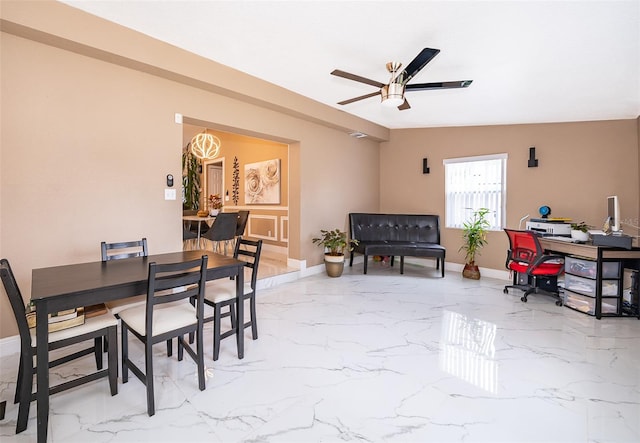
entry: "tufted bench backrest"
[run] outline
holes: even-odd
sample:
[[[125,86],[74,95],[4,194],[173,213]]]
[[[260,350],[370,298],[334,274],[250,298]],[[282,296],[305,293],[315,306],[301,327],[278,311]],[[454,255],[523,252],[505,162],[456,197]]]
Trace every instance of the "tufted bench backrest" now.
[[[370,241],[392,241],[409,242],[440,243],[439,215],[403,214],[349,213],[350,231],[350,238],[365,242]]]

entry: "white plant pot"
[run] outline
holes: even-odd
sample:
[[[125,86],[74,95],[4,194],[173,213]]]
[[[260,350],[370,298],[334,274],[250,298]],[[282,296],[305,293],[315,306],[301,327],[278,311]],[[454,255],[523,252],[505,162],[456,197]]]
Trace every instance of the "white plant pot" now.
[[[576,240],[579,241],[583,241],[585,242],[589,240],[589,233],[587,232],[583,232],[579,230],[571,230],[571,237]]]
[[[211,216],[217,216],[219,212],[219,210],[217,209],[210,209],[209,214]]]

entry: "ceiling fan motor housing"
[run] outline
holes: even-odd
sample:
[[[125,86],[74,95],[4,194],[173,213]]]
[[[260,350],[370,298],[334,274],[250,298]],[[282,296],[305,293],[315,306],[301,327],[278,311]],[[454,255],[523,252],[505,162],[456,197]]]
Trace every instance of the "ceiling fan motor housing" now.
[[[404,84],[394,82],[381,88],[381,98],[382,102],[386,105],[394,106],[398,106],[404,102]]]

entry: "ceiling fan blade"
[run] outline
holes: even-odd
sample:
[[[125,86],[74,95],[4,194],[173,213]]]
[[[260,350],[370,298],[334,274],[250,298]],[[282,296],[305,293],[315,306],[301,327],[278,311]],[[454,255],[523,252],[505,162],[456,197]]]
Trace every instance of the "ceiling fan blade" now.
[[[440,82],[426,83],[406,85],[405,90],[409,91],[424,90],[444,89],[461,88],[466,88],[471,84],[473,80],[465,80],[463,81],[456,81]]]
[[[411,107],[405,97],[403,104],[402,104],[399,106],[398,107],[399,110],[403,110],[410,109]]]
[[[381,94],[379,90],[376,92],[370,93],[365,95],[338,102],[339,105],[344,105],[352,103],[361,100],[379,95]]]
[[[405,84],[419,72],[428,63],[441,51],[439,49],[425,48],[406,66],[406,67],[398,77],[403,84]]]
[[[371,85],[380,88],[384,86],[384,84],[380,82],[362,77],[357,75],[336,69],[336,70],[332,71],[331,74],[337,76],[351,80]]]

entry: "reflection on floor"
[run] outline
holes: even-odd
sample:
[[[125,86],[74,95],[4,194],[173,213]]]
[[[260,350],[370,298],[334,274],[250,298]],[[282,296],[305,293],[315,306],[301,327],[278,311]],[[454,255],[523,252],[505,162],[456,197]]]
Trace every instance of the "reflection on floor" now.
[[[134,376],[111,398],[105,379],[51,397],[50,442],[139,442],[143,441],[240,442],[640,442],[640,320],[625,318],[594,318],[555,304],[549,297],[533,296],[524,304],[517,294],[502,294],[503,281],[484,277],[479,281],[462,279],[457,271],[440,278],[437,270],[406,263],[404,276],[386,264],[370,263],[367,276],[359,263],[336,279],[319,273],[284,284],[268,285],[258,292],[259,339],[253,342],[247,329],[245,358],[238,361],[234,339],[223,340],[219,361],[212,362],[212,324],[205,326],[205,359],[209,374],[205,391],[198,391],[194,362],[167,357],[163,344],[154,349],[156,380],[156,416],[147,417],[144,387]],[[0,439],[3,443],[36,442],[36,408],[32,406],[27,431],[14,436],[17,408],[12,402],[19,353],[0,355],[0,400],[9,400],[6,419],[0,423]],[[51,369],[52,382],[93,368],[91,356],[82,362]],[[130,354],[140,362],[143,356],[138,341],[130,341]]]

